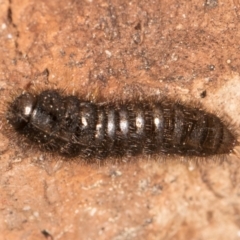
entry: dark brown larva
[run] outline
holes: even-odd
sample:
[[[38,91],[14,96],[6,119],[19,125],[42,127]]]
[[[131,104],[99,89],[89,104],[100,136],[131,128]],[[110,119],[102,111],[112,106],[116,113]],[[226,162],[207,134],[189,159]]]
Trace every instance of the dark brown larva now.
[[[211,155],[230,153],[233,149],[236,142],[236,139],[219,118],[214,115],[195,108],[190,108],[175,102],[167,101],[156,102],[152,101],[131,101],[123,103],[93,103],[89,101],[81,101],[75,96],[65,96],[56,90],[46,90],[37,95],[26,92],[19,96],[9,105],[6,117],[8,121],[17,132],[30,142],[33,143],[41,149],[48,151],[56,152],[67,157],[74,157],[79,155],[87,158],[92,157],[101,159],[111,156],[117,156],[145,154],[174,154],[186,156],[198,156],[203,157]]]

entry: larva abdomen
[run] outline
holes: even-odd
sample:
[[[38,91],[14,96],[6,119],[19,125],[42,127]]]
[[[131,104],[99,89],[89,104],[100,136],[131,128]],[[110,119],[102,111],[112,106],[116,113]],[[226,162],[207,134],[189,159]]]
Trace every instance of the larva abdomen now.
[[[7,114],[7,120],[18,133],[44,150],[57,152],[61,155],[72,157],[80,155],[86,157],[105,158],[109,156],[117,156],[145,154],[176,154],[186,156],[198,156],[202,157],[211,155],[231,153],[237,140],[222,122],[219,118],[214,115],[198,109],[186,107],[176,102],[164,101],[145,101],[118,103],[106,103],[102,104],[79,100],[76,96],[63,96],[58,90],[46,90],[38,95],[34,95],[30,93],[23,93],[14,100],[9,106]]]

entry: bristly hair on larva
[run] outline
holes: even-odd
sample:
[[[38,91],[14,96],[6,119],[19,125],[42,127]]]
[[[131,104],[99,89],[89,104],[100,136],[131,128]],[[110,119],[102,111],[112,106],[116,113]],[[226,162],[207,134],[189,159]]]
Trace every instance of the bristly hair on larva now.
[[[154,99],[135,99],[124,101],[112,101],[100,102],[88,100],[75,95],[66,94],[63,90],[55,89],[46,89],[38,92],[32,91],[21,91],[7,104],[4,113],[6,129],[14,133],[18,141],[32,148],[37,148],[42,151],[58,154],[66,159],[75,159],[79,157],[86,159],[105,159],[109,157],[120,158],[126,156],[130,156],[147,155],[154,156],[163,155],[205,158],[211,156],[221,156],[228,155],[233,152],[235,147],[238,143],[235,133],[219,118],[215,115],[194,107],[190,107],[175,101]]]

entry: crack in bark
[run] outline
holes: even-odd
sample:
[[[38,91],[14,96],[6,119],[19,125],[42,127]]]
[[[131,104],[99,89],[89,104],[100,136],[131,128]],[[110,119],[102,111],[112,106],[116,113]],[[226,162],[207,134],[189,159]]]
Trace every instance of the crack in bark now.
[[[19,31],[17,25],[14,23],[12,15],[12,0],[7,1],[9,2],[9,5],[7,14],[7,18],[9,23],[13,28],[15,31],[15,35],[16,37],[14,39],[15,48],[17,53],[20,54],[22,53],[18,50],[18,45]]]

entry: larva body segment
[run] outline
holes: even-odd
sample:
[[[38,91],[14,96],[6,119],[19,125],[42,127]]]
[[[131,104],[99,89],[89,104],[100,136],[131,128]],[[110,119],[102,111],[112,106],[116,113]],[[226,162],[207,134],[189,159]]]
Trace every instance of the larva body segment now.
[[[118,103],[106,103],[102,104],[79,100],[76,96],[65,96],[56,90],[46,90],[37,95],[26,92],[21,94],[9,105],[6,117],[10,125],[21,135],[26,139],[44,150],[56,152],[67,157],[74,157],[79,155],[87,158],[94,157],[102,159],[111,156],[137,155],[142,153],[147,154],[174,154],[186,156],[198,156],[202,157],[219,154],[228,154],[233,150],[236,140],[234,136],[227,128],[217,116],[195,108],[190,108],[175,102],[167,101],[145,101]]]

